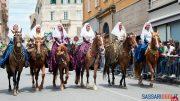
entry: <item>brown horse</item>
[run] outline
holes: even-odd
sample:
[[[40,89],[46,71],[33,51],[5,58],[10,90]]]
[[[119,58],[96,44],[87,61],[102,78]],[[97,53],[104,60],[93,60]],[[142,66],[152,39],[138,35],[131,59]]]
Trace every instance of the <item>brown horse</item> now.
[[[43,88],[44,81],[45,75],[45,64],[47,55],[47,51],[45,47],[44,46],[44,39],[40,38],[35,38],[35,43],[34,48],[29,49],[30,59],[30,71],[32,78],[32,85],[33,89],[35,87],[37,92],[37,90],[42,90]],[[38,78],[40,70],[42,71],[42,79],[41,84],[39,87],[38,82]],[[34,80],[35,77],[35,82]]]
[[[60,87],[61,91],[64,90],[65,86],[66,83],[67,85],[67,81],[69,77],[69,65],[70,59],[68,53],[68,51],[65,45],[64,44],[60,44],[57,49],[57,52],[55,57],[56,57],[57,66],[58,66],[56,70],[55,69],[56,73],[54,73],[53,78],[53,86],[56,87],[56,81],[55,83],[57,75],[59,69],[60,76],[60,80],[61,82]],[[64,80],[64,76],[63,76],[64,74],[64,70],[66,74],[65,81]]]
[[[155,32],[153,32],[152,35],[152,40],[150,44],[149,44],[147,49],[145,53],[145,58],[146,60],[140,63],[137,63],[136,61],[135,66],[135,72],[136,76],[140,79],[139,80],[138,84],[142,85],[143,83],[142,84],[142,79],[141,74],[143,67],[147,66],[145,65],[147,64],[150,70],[151,74],[151,79],[150,86],[153,87],[154,75],[154,71],[157,64],[157,63],[159,56],[158,48],[160,39],[159,36],[159,34]]]
[[[130,61],[132,58],[131,52],[133,48],[137,46],[135,34],[131,33],[130,33],[123,42],[120,42],[120,43],[116,41],[117,42],[111,43],[111,42],[113,38],[112,38],[110,42],[109,39],[110,38],[106,39],[104,39],[108,41],[105,41],[106,55],[106,62],[103,74],[105,76],[106,72],[108,75],[108,81],[109,85],[111,85],[109,73],[109,69],[111,65],[112,75],[112,85],[114,85],[114,81],[115,77],[114,76],[114,72],[115,66],[120,65],[120,69],[122,73],[122,77],[120,81],[120,86],[122,86],[122,83],[124,79],[124,83],[123,86],[126,87],[126,81],[125,83],[126,74],[126,70]]]
[[[84,70],[86,69],[86,73],[87,81],[86,87],[89,87],[89,70],[90,66],[92,66],[94,62],[94,77],[93,75],[94,79],[94,83],[93,88],[95,90],[97,90],[96,81],[97,74],[96,76],[96,74],[98,69],[100,57],[101,52],[99,50],[101,49],[102,51],[103,41],[103,36],[99,34],[96,33],[96,35],[93,41],[93,42],[85,55],[85,60],[84,62],[80,61],[78,61],[78,64],[82,65],[80,69],[80,72],[79,72],[81,75],[81,86],[84,86],[83,79]],[[77,84],[80,78],[80,77],[76,72],[76,79],[75,83]]]
[[[19,84],[21,73],[23,69],[23,68],[25,65],[25,57],[23,51],[22,40],[22,36],[21,31],[19,32],[14,32],[12,31],[14,35],[14,43],[13,52],[10,54],[9,59],[9,60],[6,66],[8,67],[6,68],[7,70],[9,82],[9,91],[11,91],[11,84],[10,79],[12,75],[13,77],[14,86],[13,91],[13,95],[16,96],[19,92]]]

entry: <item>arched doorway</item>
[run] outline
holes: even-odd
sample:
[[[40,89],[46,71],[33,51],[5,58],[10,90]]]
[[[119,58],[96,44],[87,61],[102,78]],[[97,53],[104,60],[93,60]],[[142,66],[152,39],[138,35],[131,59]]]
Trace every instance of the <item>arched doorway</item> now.
[[[103,29],[103,33],[109,34],[109,26],[107,22],[105,23],[104,24]]]

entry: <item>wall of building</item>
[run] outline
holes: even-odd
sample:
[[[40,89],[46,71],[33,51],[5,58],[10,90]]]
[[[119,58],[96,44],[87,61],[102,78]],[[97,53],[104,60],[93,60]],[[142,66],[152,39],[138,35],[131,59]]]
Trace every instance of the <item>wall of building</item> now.
[[[136,3],[134,0],[133,4],[131,4],[132,2],[130,3],[131,5],[125,8],[120,10],[117,12],[116,12],[114,20],[115,20],[115,23],[120,22],[118,21],[122,22],[126,29],[127,33],[132,32],[137,33],[135,34],[140,34],[142,30],[144,23],[148,21],[148,0],[140,0],[140,1],[138,0]]]
[[[74,3],[74,0],[71,0],[71,3],[69,4],[61,4],[61,0],[57,0],[56,3],[57,4],[50,4],[50,0],[39,0],[36,7],[36,14],[37,13],[38,13],[38,9],[37,8],[40,8],[39,13],[39,14],[37,14],[37,24],[38,24],[42,25],[42,29],[45,29],[46,32],[52,32],[56,26],[56,25],[60,23],[68,25],[67,27],[68,29],[68,36],[70,37],[74,37],[74,36],[79,34],[80,33],[79,30],[81,26],[82,28],[82,21],[83,17],[82,10],[82,4]],[[68,19],[64,19],[64,12],[68,12]],[[51,19],[51,12],[55,12],[54,13],[53,19]],[[81,11],[81,14],[77,13]],[[41,5],[42,3],[42,7]]]

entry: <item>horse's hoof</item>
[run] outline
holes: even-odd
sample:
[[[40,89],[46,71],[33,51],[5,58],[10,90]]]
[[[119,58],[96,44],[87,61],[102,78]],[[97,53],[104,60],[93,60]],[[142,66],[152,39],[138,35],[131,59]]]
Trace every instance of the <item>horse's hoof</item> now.
[[[57,87],[56,84],[53,84],[53,88],[56,88]]]
[[[150,87],[153,87],[153,83],[150,83]]]
[[[138,85],[142,86],[144,84],[142,82],[138,82]]]
[[[60,87],[61,92],[62,91],[64,90],[64,86],[62,84]]]
[[[81,87],[85,87],[84,83],[81,83]]]
[[[89,83],[87,83],[86,86],[86,88],[90,88]]]
[[[16,93],[19,94],[20,92],[20,90],[17,90]]]
[[[40,92],[43,88],[43,86],[39,86],[39,90]]]
[[[35,88],[35,85],[32,85],[32,88]]]
[[[35,91],[39,91],[39,88],[35,88]]]
[[[13,91],[13,96],[17,96],[17,95],[16,91]]]
[[[97,90],[98,89],[96,85],[94,85],[93,88],[93,90]]]

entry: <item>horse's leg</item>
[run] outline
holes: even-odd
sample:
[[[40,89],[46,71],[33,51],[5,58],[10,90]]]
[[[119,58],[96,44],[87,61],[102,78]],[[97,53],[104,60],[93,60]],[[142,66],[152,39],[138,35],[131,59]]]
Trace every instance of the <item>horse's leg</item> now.
[[[42,91],[44,82],[45,74],[45,65],[43,65],[42,69],[41,67],[42,75],[42,79],[41,84],[39,88],[40,91],[41,89]]]
[[[61,66],[59,69],[60,73],[60,83],[61,81],[60,86],[60,90],[63,91],[64,89],[64,82],[63,78],[64,70]]]
[[[16,90],[18,91],[16,91],[18,95],[19,91],[19,84],[21,73],[21,71],[18,72],[17,83]]]
[[[111,69],[112,69],[112,85],[113,85],[116,83],[114,82],[115,78],[114,73],[115,65],[113,65]]]
[[[81,75],[81,87],[84,87],[83,78],[85,68],[86,67],[82,66]]]
[[[150,69],[151,75],[150,86],[153,87],[154,77],[154,67],[153,69],[154,65],[152,65],[152,64],[148,62],[149,63],[147,63]]]
[[[16,76],[17,72],[18,71],[14,70],[13,75],[13,84],[14,86],[13,91],[13,95],[16,96],[17,96],[16,88],[17,84]]]
[[[65,68],[66,75],[65,79],[64,84],[67,84],[67,81],[69,77],[69,70],[68,66],[66,67]]]
[[[86,87],[89,88],[89,63],[86,63],[86,67],[85,65],[86,71],[86,79],[87,77]]]
[[[12,91],[11,84],[11,78],[10,80],[11,76],[9,72],[8,71],[8,75],[9,85],[9,92]]]
[[[36,85],[36,89],[34,90],[38,91],[39,90],[38,87],[38,78],[40,70],[40,68],[36,68],[38,69],[35,69],[35,75]]]
[[[138,83],[139,85],[143,85],[142,80],[142,78],[141,74],[143,65],[145,65],[145,62],[141,62],[143,63],[135,63],[135,69],[139,68],[137,71]]]
[[[123,85],[126,89],[126,80],[125,82],[126,76],[126,68],[124,68],[123,73],[124,77],[123,75],[124,83]]]
[[[30,71],[32,79],[32,88],[35,88],[35,84],[33,83],[35,83],[34,78],[34,71],[32,67],[30,67]]]
[[[58,68],[55,68],[57,69],[53,71],[53,87],[56,87],[56,81],[58,72]]]
[[[107,66],[107,70],[108,80],[109,86],[111,86],[110,75],[109,76],[110,73],[109,66]]]
[[[97,73],[99,61],[99,56],[95,62],[94,67],[94,77],[93,75],[94,79],[94,84],[93,89],[96,90],[97,90],[96,80],[97,76]]]

